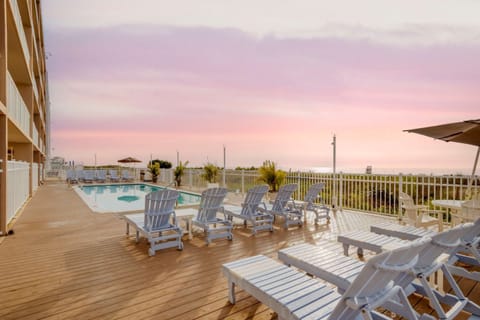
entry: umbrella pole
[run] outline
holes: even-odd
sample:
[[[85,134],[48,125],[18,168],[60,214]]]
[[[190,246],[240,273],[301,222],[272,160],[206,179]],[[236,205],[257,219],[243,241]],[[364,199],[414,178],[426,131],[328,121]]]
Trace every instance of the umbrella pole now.
[[[477,150],[477,151],[476,155],[472,172],[470,179],[470,181],[467,190],[467,194],[471,196],[469,197],[472,197],[471,193],[471,189],[473,184],[473,181],[475,176],[476,168],[477,166],[480,153],[480,145]]]

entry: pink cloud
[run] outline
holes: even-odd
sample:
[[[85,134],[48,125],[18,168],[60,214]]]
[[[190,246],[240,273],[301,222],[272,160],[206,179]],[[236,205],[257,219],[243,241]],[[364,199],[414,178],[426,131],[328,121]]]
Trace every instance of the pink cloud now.
[[[444,143],[430,153],[424,153],[424,146],[438,147],[433,141],[416,139],[401,131],[404,129],[478,117],[480,72],[480,45],[470,44],[402,47],[357,40],[326,38],[299,39],[268,37],[259,38],[231,29],[184,28],[141,26],[75,30],[46,30],[47,47],[54,54],[48,61],[53,109],[53,141],[56,152],[70,158],[88,162],[94,152],[104,154],[105,161],[113,161],[129,150],[132,154],[146,158],[152,153],[174,160],[178,148],[192,163],[201,164],[207,158],[221,160],[221,145],[227,144],[232,155],[232,165],[256,165],[267,159],[277,160],[282,166],[295,167],[325,165],[331,162],[331,136],[336,132],[343,146],[341,161],[347,166],[362,167],[367,164],[387,166],[401,158],[403,167],[440,166],[449,167],[453,158],[442,156],[454,149]],[[471,160],[470,146],[456,146],[461,152],[454,153],[455,166],[470,167]],[[403,149],[420,155],[413,158],[406,157]]]

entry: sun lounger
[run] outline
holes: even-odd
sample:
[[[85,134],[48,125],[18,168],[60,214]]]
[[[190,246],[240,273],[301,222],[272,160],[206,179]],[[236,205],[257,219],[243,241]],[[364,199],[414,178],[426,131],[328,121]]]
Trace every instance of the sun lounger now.
[[[297,209],[293,201],[293,206],[289,205],[292,200],[293,193],[297,190],[298,186],[297,184],[288,184],[282,186],[279,190],[277,195],[274,201],[270,204],[266,204],[265,209],[260,207],[260,210],[275,217],[276,216],[280,216],[284,218],[285,222],[285,230],[291,225],[296,225],[300,226],[303,224],[302,219],[302,214],[301,210]]]
[[[366,263],[358,276],[345,291],[343,295],[303,273],[281,264],[274,260],[264,256],[256,256],[228,263],[223,265],[223,273],[226,277],[228,282],[229,299],[231,303],[235,305],[235,286],[239,287],[276,312],[279,319],[361,319],[390,319],[386,315],[377,313],[375,309],[393,298],[400,302],[402,315],[406,315],[408,319],[419,319],[409,302],[403,289],[395,284],[395,280],[404,272],[410,270],[418,259],[418,254],[428,242],[422,239],[390,252],[385,252],[372,258]]]
[[[92,170],[84,170],[83,173],[84,173],[83,180],[86,183],[93,183],[95,177],[94,176],[94,171]]]
[[[157,250],[173,247],[177,247],[178,251],[183,249],[183,243],[181,238],[183,234],[182,229],[175,224],[172,224],[171,221],[177,221],[175,214],[174,208],[179,195],[179,191],[168,189],[162,190],[150,193],[145,197],[145,211],[143,215],[133,214],[124,216],[126,223],[126,230],[127,238],[129,235],[129,226],[136,228],[136,240],[138,243],[140,234],[146,237],[151,245],[147,253],[151,256],[155,255]]]
[[[66,175],[66,179],[67,183],[71,184],[78,183],[78,181],[76,175],[75,170],[67,170]]]
[[[300,210],[303,210],[305,219],[306,219],[308,212],[313,212],[315,215],[315,224],[317,224],[321,218],[325,218],[328,225],[330,218],[329,211],[330,211],[329,207],[322,203],[318,203],[319,195],[324,186],[324,183],[318,183],[310,186],[305,196],[303,201],[295,201],[294,204],[295,207]]]
[[[409,287],[411,286],[418,292],[429,297],[431,304],[441,319],[453,319],[459,312],[463,310],[480,316],[480,307],[466,298],[451,275],[445,263],[449,255],[453,254],[456,248],[461,244],[461,240],[472,231],[473,225],[468,224],[433,235],[430,242],[425,246],[419,254],[418,261],[413,268],[399,277],[396,281],[406,292],[410,292]],[[278,254],[279,259],[288,265],[294,266],[312,275],[335,285],[343,292],[359,275],[365,263],[356,259],[340,255],[338,251],[332,249],[332,245],[325,241],[317,245],[303,244],[280,250]],[[435,289],[430,287],[426,279],[441,269],[455,294],[441,294]],[[396,310],[399,306],[392,301],[385,305],[393,311],[400,314],[401,310]],[[450,309],[446,312],[441,306],[441,303],[449,305]],[[416,278],[422,285],[413,283]]]
[[[407,194],[403,192],[399,192],[399,198],[400,204],[403,210],[404,210],[404,214],[407,224],[417,227],[422,227],[437,226],[439,231],[443,231],[443,217],[444,211],[440,210],[430,210],[427,206],[419,205],[415,205],[412,198]]]
[[[103,183],[106,181],[106,170],[100,169],[102,170],[97,170],[95,180],[96,182]]]
[[[120,177],[118,176],[117,171],[116,169],[110,169],[109,172],[109,178],[111,182],[118,182],[120,181]]]
[[[130,171],[127,169],[123,169],[125,170],[122,170],[121,180],[126,182],[130,182],[134,180],[132,176],[130,175]]]
[[[206,240],[207,246],[213,239],[226,238],[229,240],[233,240],[232,228],[232,224],[230,220],[228,220],[224,213],[223,205],[222,204],[227,192],[227,188],[211,188],[202,192],[201,199],[197,215],[192,221],[193,225],[200,227],[205,231]],[[224,215],[224,219],[218,218],[216,214],[220,212]]]
[[[265,230],[273,231],[273,216],[267,213],[263,212],[259,209],[261,207],[265,209],[265,204],[261,202],[263,198],[268,191],[268,185],[261,185],[249,189],[244,201],[240,206],[228,205],[224,205],[224,211],[231,221],[233,217],[244,220],[245,228],[248,222],[252,225],[252,234],[256,235],[256,231]]]

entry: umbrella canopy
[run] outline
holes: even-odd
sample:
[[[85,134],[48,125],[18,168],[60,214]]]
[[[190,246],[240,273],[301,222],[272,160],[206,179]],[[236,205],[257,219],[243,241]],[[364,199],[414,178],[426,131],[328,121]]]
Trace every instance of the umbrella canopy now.
[[[404,130],[410,132],[416,133],[430,137],[448,142],[455,142],[473,145],[480,146],[480,119],[475,120],[469,120],[465,121],[439,125],[415,129]]]
[[[478,148],[468,189],[470,188],[474,178],[479,156],[480,152],[480,118],[475,120],[468,120],[461,122],[457,122],[427,127],[405,130],[407,132],[412,132],[448,142],[454,142],[478,146]]]
[[[126,157],[128,158],[121,159],[116,162],[123,163],[140,163],[141,161],[135,158],[131,157]]]

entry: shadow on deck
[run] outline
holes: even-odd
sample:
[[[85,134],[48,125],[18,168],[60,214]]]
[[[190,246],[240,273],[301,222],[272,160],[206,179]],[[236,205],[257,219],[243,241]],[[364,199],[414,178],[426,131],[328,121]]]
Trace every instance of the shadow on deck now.
[[[238,291],[236,305],[230,305],[228,301],[227,283],[221,272],[221,265],[226,262],[257,254],[262,254],[275,258],[279,249],[303,242],[314,243],[321,238],[335,241],[337,233],[361,229],[368,230],[369,225],[389,219],[362,213],[345,211],[334,216],[330,224],[283,230],[279,223],[273,233],[263,231],[254,237],[240,225],[234,229],[234,241],[218,240],[206,247],[202,233],[196,232],[193,241],[184,236],[184,251],[169,249],[160,251],[153,257],[148,257],[146,241],[135,245],[134,238],[125,238],[125,224],[117,214],[95,214],[83,203],[73,190],[63,183],[54,183],[41,186],[16,223],[14,235],[4,238],[0,246],[0,273],[2,277],[2,287],[0,301],[0,319],[119,319],[123,318],[146,319],[271,319],[277,317],[272,311],[244,292]],[[460,285],[473,301],[480,303],[479,284],[461,278]],[[426,300],[414,295],[410,298],[418,310],[430,310]],[[466,319],[466,314],[460,315],[457,319]]]

